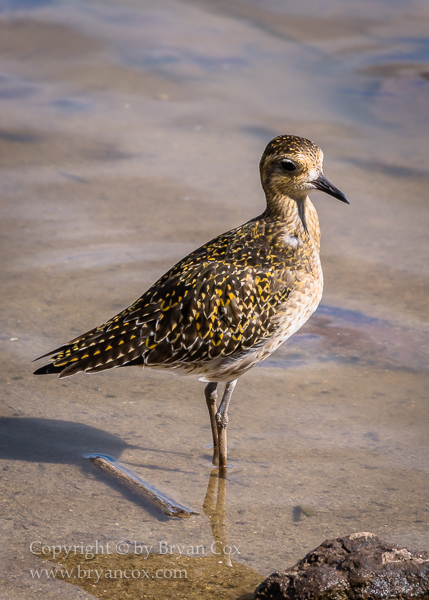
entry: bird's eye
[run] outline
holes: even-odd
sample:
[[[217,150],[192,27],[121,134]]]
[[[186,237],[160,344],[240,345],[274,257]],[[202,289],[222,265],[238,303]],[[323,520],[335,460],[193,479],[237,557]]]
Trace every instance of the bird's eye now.
[[[296,170],[296,165],[292,160],[286,159],[284,159],[280,161],[280,164],[283,170],[287,172],[292,172]]]

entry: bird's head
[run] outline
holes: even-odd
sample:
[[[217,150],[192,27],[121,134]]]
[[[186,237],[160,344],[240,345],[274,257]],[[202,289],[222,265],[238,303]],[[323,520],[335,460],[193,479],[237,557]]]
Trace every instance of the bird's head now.
[[[303,200],[311,191],[320,190],[348,204],[348,200],[344,194],[327,180],[323,173],[323,153],[320,148],[308,139],[290,135],[283,135],[275,138],[268,144],[260,161],[260,171],[262,185],[268,199],[284,195],[297,201]]]

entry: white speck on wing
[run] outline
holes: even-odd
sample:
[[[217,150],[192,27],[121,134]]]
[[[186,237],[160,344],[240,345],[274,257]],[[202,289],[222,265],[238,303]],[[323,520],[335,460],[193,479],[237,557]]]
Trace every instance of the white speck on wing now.
[[[293,248],[302,247],[303,243],[298,237],[287,235],[286,234],[283,238],[285,244]]]

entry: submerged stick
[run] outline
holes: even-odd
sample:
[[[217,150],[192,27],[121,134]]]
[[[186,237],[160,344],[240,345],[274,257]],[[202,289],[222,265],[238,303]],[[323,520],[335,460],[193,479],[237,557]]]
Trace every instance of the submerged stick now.
[[[126,468],[107,455],[97,454],[88,454],[84,457],[91,460],[95,465],[127,486],[128,488],[137,493],[166,515],[171,517],[186,518],[199,515],[199,513],[193,511],[175,502],[169,498],[152,486],[146,483]]]

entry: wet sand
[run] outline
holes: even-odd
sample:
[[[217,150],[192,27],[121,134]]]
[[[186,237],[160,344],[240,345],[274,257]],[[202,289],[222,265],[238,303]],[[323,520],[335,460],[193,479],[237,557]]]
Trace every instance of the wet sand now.
[[[292,564],[325,539],[364,530],[416,549],[429,548],[428,423],[428,195],[429,63],[427,59],[428,7],[417,1],[403,6],[386,2],[328,2],[323,10],[311,0],[291,8],[276,0],[264,4],[254,1],[162,0],[154,6],[128,0],[117,2],[10,2],[0,15],[0,157],[2,321],[1,350],[0,445],[2,500],[0,509],[1,597],[6,599],[47,598],[75,598],[106,597],[103,585],[81,587],[32,577],[29,570],[50,564],[30,552],[31,541],[49,545],[142,542],[159,550],[159,543],[210,548],[215,536],[203,505],[210,475],[210,426],[201,382],[151,370],[127,369],[59,381],[56,377],[33,377],[32,359],[105,320],[129,304],[178,259],[208,239],[260,213],[264,207],[257,163],[267,141],[281,132],[310,137],[325,150],[325,175],[350,197],[350,208],[322,194],[312,196],[321,220],[325,291],[321,307],[303,330],[265,362],[240,380],[230,408],[229,460],[224,521],[228,543],[240,549],[237,581],[249,574],[248,593],[258,577]],[[112,455],[147,482],[202,515],[185,521],[167,519],[100,473],[82,457],[91,452]],[[216,597],[233,598],[245,593],[217,572],[209,549],[194,573],[201,598],[205,576],[217,579]],[[140,579],[134,588],[116,585],[117,598],[145,589],[150,597],[180,597],[176,586],[146,589]],[[117,565],[133,558],[116,555]]]

